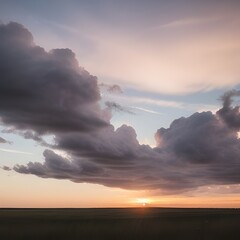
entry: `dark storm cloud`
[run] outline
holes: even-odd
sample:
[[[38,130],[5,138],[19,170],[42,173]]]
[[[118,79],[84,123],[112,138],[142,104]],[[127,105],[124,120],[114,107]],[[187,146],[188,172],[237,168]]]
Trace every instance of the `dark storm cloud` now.
[[[25,138],[30,138],[44,145],[43,138],[45,133],[54,135],[54,143],[45,145],[52,149],[44,151],[44,162],[31,162],[26,165],[16,165],[13,170],[25,174],[32,174],[44,178],[67,179],[76,182],[87,182],[128,189],[160,189],[166,192],[180,192],[211,184],[231,184],[240,183],[240,143],[237,135],[239,128],[239,107],[231,107],[232,97],[239,96],[239,91],[233,91],[226,93],[223,97],[223,107],[215,114],[208,112],[196,113],[189,117],[174,120],[169,128],[160,128],[155,135],[157,144],[156,148],[140,144],[137,139],[136,132],[132,127],[124,125],[115,130],[110,123],[111,110],[126,110],[115,102],[106,102],[107,108],[101,110],[98,104],[100,97],[96,78],[79,66],[72,51],[68,49],[59,49],[48,52],[34,44],[31,33],[22,26],[16,23],[11,23],[7,25],[0,25],[0,112],[1,122],[12,130],[20,131]],[[61,150],[67,152],[67,157],[63,157],[55,153],[54,150]]]
[[[54,49],[49,52],[40,47],[35,45],[31,33],[21,25],[17,23],[10,23],[6,25],[0,25],[0,106],[1,122],[6,125],[19,129],[26,130],[32,130],[40,134],[47,133],[52,133],[62,131],[90,131],[108,124],[103,120],[97,102],[100,98],[96,77],[92,76],[85,70],[79,66],[74,54],[70,49]]]
[[[196,113],[189,117],[177,119],[171,124],[169,128],[160,128],[155,135],[157,144],[157,147],[153,149],[147,145],[141,145],[137,140],[135,130],[131,127],[124,125],[115,130],[111,126],[97,132],[85,133],[61,133],[56,136],[54,148],[66,151],[69,155],[69,159],[64,159],[50,150],[46,156],[44,164],[36,163],[30,163],[26,166],[15,166],[15,171],[22,173],[31,174],[46,178],[51,177],[55,178],[68,179],[75,182],[85,182],[101,184],[112,187],[119,187],[127,189],[160,189],[164,192],[179,192],[188,190],[207,185],[217,184],[233,184],[240,183],[240,143],[235,129],[229,127],[219,116],[209,112],[204,112],[200,113]]]
[[[210,112],[203,112],[201,113],[196,113],[191,116],[187,118],[181,118],[174,121],[172,123],[168,129],[160,128],[155,135],[157,142],[159,150],[167,152],[173,152],[182,162],[203,163],[220,162],[224,162],[226,155],[230,156],[231,152],[235,152],[234,149],[239,143],[235,132],[230,129],[224,124],[214,115]]]

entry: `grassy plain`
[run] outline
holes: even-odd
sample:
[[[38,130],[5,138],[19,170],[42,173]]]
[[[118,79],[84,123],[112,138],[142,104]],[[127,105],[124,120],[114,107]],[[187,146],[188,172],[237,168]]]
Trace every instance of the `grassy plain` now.
[[[163,208],[135,208],[95,209],[91,209],[0,209],[0,239],[4,240],[19,239],[29,239],[36,240],[40,239],[49,240],[73,240],[77,239],[88,240],[106,240],[110,239],[115,240],[153,240],[157,239],[170,240],[200,240],[204,239],[211,240],[227,240],[240,239],[240,209],[185,209]]]

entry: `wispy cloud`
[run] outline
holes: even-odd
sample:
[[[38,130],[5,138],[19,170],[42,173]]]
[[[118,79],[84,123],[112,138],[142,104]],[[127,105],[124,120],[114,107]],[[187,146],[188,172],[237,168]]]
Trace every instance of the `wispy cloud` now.
[[[123,91],[120,86],[116,84],[111,84],[101,83],[97,86],[101,87],[99,88],[102,89],[108,92],[108,93],[115,94],[122,94],[123,92]]]
[[[219,106],[208,104],[190,103],[186,102],[176,101],[157,99],[144,97],[137,97],[122,95],[114,96],[114,98],[118,100],[120,102],[125,102],[135,104],[145,104],[154,106],[183,109],[188,109],[200,112],[205,111],[209,111],[216,112],[219,107]],[[159,112],[155,112],[154,110],[147,109],[142,107],[134,106],[134,108],[141,110],[148,110],[150,113],[150,110],[153,114],[154,112],[159,114]]]
[[[181,19],[169,22],[165,24],[154,27],[153,29],[169,28],[182,27],[194,26],[211,22],[218,20],[220,18],[214,17],[210,17],[206,18],[193,18]]]
[[[3,166],[2,169],[6,171],[11,171],[12,169],[11,168],[7,166]]]
[[[0,148],[0,151],[11,153],[22,154],[32,155],[34,153],[29,152],[21,151],[10,149]]]
[[[142,111],[149,113],[156,114],[157,114],[161,115],[162,113],[155,111],[140,107],[131,106],[130,108],[136,109]]]
[[[115,102],[111,101],[106,101],[105,103],[106,107],[110,110],[114,110],[120,112],[125,112],[131,114],[135,114],[135,113],[131,111],[126,107],[122,106],[119,104]]]
[[[114,97],[120,100],[129,102],[133,103],[146,104],[155,105],[163,107],[168,107],[181,108],[183,107],[183,103],[175,101],[171,101],[155,99],[151,98],[141,97],[136,97],[123,95],[119,95]]]

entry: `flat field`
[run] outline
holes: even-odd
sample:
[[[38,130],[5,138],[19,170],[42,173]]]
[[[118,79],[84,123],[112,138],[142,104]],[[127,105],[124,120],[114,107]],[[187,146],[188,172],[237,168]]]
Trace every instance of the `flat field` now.
[[[200,240],[204,239],[211,240],[227,240],[240,239],[240,209],[186,209],[164,208],[118,208],[112,209],[108,208],[95,209],[90,209],[0,209],[0,240],[20,239],[24,239],[39,240],[37,239],[66,240],[78,239],[87,240],[106,240],[110,239],[115,240],[126,240],[130,239],[143,240],[153,240],[157,239],[170,240]]]

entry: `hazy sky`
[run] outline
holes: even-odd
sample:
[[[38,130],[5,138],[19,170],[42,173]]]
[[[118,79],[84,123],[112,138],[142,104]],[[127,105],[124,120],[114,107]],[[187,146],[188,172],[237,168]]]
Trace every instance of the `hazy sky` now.
[[[240,207],[240,143],[238,138],[240,125],[239,102],[240,67],[240,1],[140,1],[96,1],[23,1],[0,0],[0,7],[0,182],[0,207],[78,207],[137,206],[143,201],[147,201],[153,206],[195,206]]]

